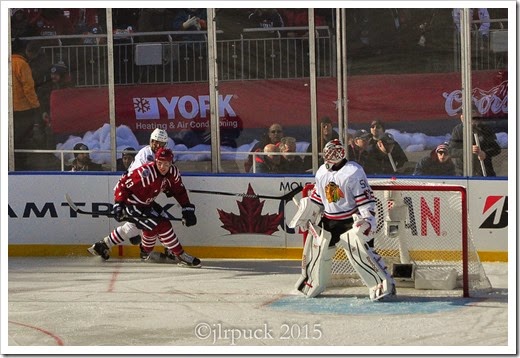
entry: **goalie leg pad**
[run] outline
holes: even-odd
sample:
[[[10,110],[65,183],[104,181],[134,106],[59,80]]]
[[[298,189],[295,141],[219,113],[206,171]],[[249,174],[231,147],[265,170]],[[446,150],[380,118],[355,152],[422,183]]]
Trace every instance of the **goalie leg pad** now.
[[[302,262],[302,273],[295,286],[296,288],[308,297],[315,297],[322,293],[326,288],[330,278],[332,262],[332,258],[336,251],[335,247],[329,248],[329,244],[331,239],[331,234],[322,229],[319,235],[316,229],[313,225],[309,223],[309,230],[312,235],[308,237],[304,247]]]
[[[395,282],[381,257],[373,251],[364,238],[359,235],[355,230],[351,229],[341,235],[340,241],[336,244],[344,249],[351,264],[360,277],[363,282],[369,289],[369,296],[372,301],[377,301],[387,296],[396,294]]]

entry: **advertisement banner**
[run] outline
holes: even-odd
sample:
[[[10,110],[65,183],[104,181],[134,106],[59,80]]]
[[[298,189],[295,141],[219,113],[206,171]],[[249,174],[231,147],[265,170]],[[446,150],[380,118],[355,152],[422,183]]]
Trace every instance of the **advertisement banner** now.
[[[207,247],[212,249],[211,253],[217,257],[233,252],[240,258],[240,248],[287,249],[302,247],[303,235],[297,230],[288,228],[287,223],[298,210],[293,201],[285,201],[279,198],[298,186],[313,182],[313,177],[236,177],[193,175],[184,175],[183,179],[185,186],[193,191],[190,195],[191,202],[196,206],[197,225],[185,228],[178,220],[172,224],[183,246]],[[113,201],[113,189],[120,176],[113,174],[81,174],[73,175],[48,174],[44,175],[9,175],[9,245],[34,245],[36,251],[40,245],[90,245],[106,236],[120,224],[101,215],[81,215],[72,210],[65,199],[67,192],[78,207],[89,212],[111,212]],[[469,226],[477,251],[508,253],[507,180],[479,181],[454,180],[441,180],[447,184],[468,186]],[[435,200],[428,199],[429,206],[419,205],[414,208],[417,226],[417,240],[431,240],[445,232],[444,221],[435,220],[436,209]],[[160,195],[158,201],[171,217],[181,218],[181,209],[175,201]],[[42,191],[32,190],[36,185],[50,189]],[[252,194],[270,196],[275,198],[254,198]],[[198,190],[216,192],[212,194],[194,192]],[[233,193],[237,195],[223,195],[218,193]],[[441,201],[440,206],[448,204]]]
[[[454,118],[462,105],[461,78],[459,73],[441,73],[437,74],[411,74],[352,76],[347,79],[349,123],[367,123],[377,117],[385,122],[437,120]],[[134,132],[148,132],[158,127],[169,131],[182,130],[209,130],[209,118],[210,112],[208,83],[191,83],[187,84],[144,85],[116,87],[115,95],[116,113],[116,125],[127,125]],[[310,126],[310,88],[308,79],[291,79],[286,80],[232,81],[219,83],[219,114],[222,128],[265,128],[275,120],[287,126]],[[79,133],[97,129],[109,122],[108,107],[108,93],[106,88],[78,88],[53,91],[51,97],[51,118],[54,132],[66,134]],[[473,99],[483,117],[507,118],[508,108],[508,88],[507,73],[494,71],[473,72]],[[337,115],[337,84],[335,78],[318,78],[317,85],[318,118],[325,116],[333,118]]]

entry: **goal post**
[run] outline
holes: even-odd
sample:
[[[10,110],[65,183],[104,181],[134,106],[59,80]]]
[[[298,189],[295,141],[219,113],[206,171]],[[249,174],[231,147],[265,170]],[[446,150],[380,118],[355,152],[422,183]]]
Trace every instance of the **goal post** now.
[[[467,193],[465,186],[433,183],[421,183],[408,180],[370,181],[376,202],[377,228],[375,238],[375,250],[383,259],[393,274],[398,286],[411,287],[418,289],[462,289],[463,297],[469,297],[471,291],[479,291],[490,289],[491,285],[486,275],[473,242],[468,217]],[[337,249],[332,266],[330,286],[358,286],[362,284],[342,249]]]

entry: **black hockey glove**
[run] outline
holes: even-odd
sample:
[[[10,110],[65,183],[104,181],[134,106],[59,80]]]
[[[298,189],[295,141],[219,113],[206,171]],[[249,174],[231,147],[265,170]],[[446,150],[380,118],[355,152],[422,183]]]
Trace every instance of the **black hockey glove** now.
[[[114,217],[116,221],[120,222],[124,220],[125,214],[125,204],[122,202],[116,202],[113,207]]]
[[[191,226],[196,225],[197,221],[197,219],[195,215],[195,206],[192,204],[188,204],[182,208],[182,217],[183,217],[182,221],[184,225],[188,227]]]

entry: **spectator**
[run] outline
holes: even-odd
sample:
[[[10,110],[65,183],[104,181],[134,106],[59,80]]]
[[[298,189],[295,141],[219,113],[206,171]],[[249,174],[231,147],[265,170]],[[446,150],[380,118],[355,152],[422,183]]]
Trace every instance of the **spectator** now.
[[[35,89],[39,95],[38,91],[42,85],[43,86],[50,81],[50,74],[49,69],[52,64],[49,59],[46,55],[42,50],[42,41],[32,40],[27,43],[26,49],[26,53],[32,72],[33,79],[35,84]]]
[[[331,119],[328,117],[323,117],[320,124],[321,126],[320,146],[320,148],[324,148],[325,144],[332,140],[337,139],[339,139],[339,134],[333,129],[333,125]]]
[[[103,169],[101,164],[94,163],[91,159],[88,152],[83,152],[79,153],[74,153],[74,159],[71,166],[68,171],[78,172],[76,171],[102,171]],[[73,149],[76,151],[87,151],[89,150],[88,146],[80,142],[75,145]]]
[[[134,160],[136,153],[136,149],[132,147],[128,147],[123,150],[121,159],[117,159],[117,166],[116,170],[119,171],[124,171],[126,172]]]
[[[200,8],[201,9],[191,8],[189,9],[181,9],[176,15],[173,20],[172,27],[173,31],[187,31],[186,35],[177,36],[180,40],[193,42],[194,41],[205,41],[207,37],[203,34],[189,34],[190,31],[207,31],[207,16],[206,9]]]
[[[472,112],[472,128],[473,136],[472,140],[473,168],[472,176],[496,176],[493,166],[492,157],[500,154],[501,148],[497,141],[496,136],[490,127],[484,123],[484,118],[476,116],[476,111]],[[457,175],[463,175],[463,124],[464,119],[461,113],[461,123],[454,127],[449,144],[449,150],[450,154],[454,160],[456,165]],[[479,145],[476,144],[475,135],[478,139]],[[485,173],[482,171],[484,166]]]
[[[35,27],[35,36],[46,36],[69,35],[75,34],[72,24],[68,18],[64,16],[62,9],[54,8],[43,8],[36,16],[31,19],[31,25]],[[45,45],[60,45],[57,40],[50,40],[45,42]],[[61,43],[68,44],[76,40],[63,39]]]
[[[26,37],[31,36],[31,29],[29,25],[29,21],[25,12],[20,8],[12,8],[11,11],[11,37],[14,38]]]
[[[318,147],[320,148],[324,148],[325,144],[334,139],[339,139],[339,135],[333,128],[332,122],[330,117],[326,116],[321,119],[320,126],[319,131],[318,129],[319,134]],[[312,157],[308,155],[309,156],[305,156],[304,163],[305,161],[305,168],[309,169],[312,168]],[[308,150],[307,148],[307,153],[312,153],[312,145],[309,145]],[[318,162],[319,166],[323,163],[323,159],[320,157]]]
[[[179,45],[179,53],[175,55],[172,61],[176,62],[174,65],[175,68],[182,66],[182,71],[176,73],[181,81],[207,81],[208,77],[207,54],[207,38],[206,34],[207,28],[207,16],[206,9],[198,9],[192,8],[190,9],[182,9],[178,11],[172,22],[172,29],[175,31],[184,31],[183,35],[176,35],[175,38],[184,42]]]
[[[284,22],[282,17],[277,9],[270,8],[272,9],[256,9],[249,14],[248,19],[252,27],[264,28],[264,29],[280,27],[285,27]],[[272,37],[270,36],[280,37],[279,31],[271,31],[267,32],[262,32],[257,36],[262,37]]]
[[[348,145],[348,156],[349,160],[354,161],[361,165],[364,169],[366,173],[370,173],[373,169],[369,162],[368,143],[371,135],[368,131],[364,130],[358,130],[354,135],[352,141]]]
[[[305,172],[305,168],[303,158],[299,155],[295,155],[296,151],[296,139],[293,137],[283,137],[280,141],[279,148],[281,153],[284,153],[280,160],[281,162],[280,166],[282,172],[287,173],[301,173]]]
[[[139,29],[137,27],[140,9],[134,8],[116,8],[112,10],[113,28],[114,32],[122,31],[133,32]]]
[[[79,34],[94,33],[100,33],[102,25],[105,23],[104,18],[101,20],[99,15],[104,13],[105,9],[97,8],[65,8],[64,11],[65,16],[68,17],[73,27],[75,33]],[[97,31],[92,31],[95,27]]]
[[[37,91],[42,107],[42,116],[45,121],[49,121],[50,107],[50,98],[52,91],[60,89],[74,87],[68,68],[62,61],[58,63],[54,64],[50,67],[49,75],[50,73],[50,81],[45,82]]]
[[[259,142],[256,143],[251,150],[251,152],[261,152],[267,144],[273,144],[278,145],[281,139],[284,135],[283,129],[281,125],[277,123],[273,123],[268,129],[267,133],[263,135]],[[254,156],[250,155],[244,165],[245,169],[245,172],[250,172],[253,162],[253,157]]]
[[[43,83],[37,90],[38,97],[41,105],[41,115],[42,115],[40,123],[41,135],[43,142],[39,148],[42,149],[55,149],[55,144],[54,136],[51,129],[50,106],[50,100],[52,91],[65,88],[73,87],[73,83],[67,66],[62,61],[51,66],[49,73],[50,80]]]
[[[394,174],[408,162],[408,158],[399,144],[390,133],[386,133],[383,122],[379,120],[373,120],[370,127],[372,137],[369,141],[368,146],[371,167],[373,165],[371,174]]]
[[[281,165],[281,156],[277,154],[280,153],[280,147],[274,144],[267,144],[264,148],[263,152],[267,154],[265,155],[256,157],[256,168],[255,173],[281,173],[282,170]]]
[[[454,176],[456,173],[455,169],[455,165],[451,159],[449,152],[449,143],[442,143],[435,148],[429,155],[421,159],[416,165],[413,175],[417,176],[421,175],[444,176]]]
[[[40,103],[35,90],[33,77],[24,43],[18,39],[14,39],[12,46],[12,87],[13,109],[14,135],[14,149],[35,149],[32,140],[35,126],[39,125],[40,111]],[[15,153],[15,170],[24,170],[28,169],[28,157],[26,153]]]
[[[487,8],[479,8],[475,14],[474,9],[470,9],[470,20],[478,20],[483,21],[479,24],[477,24],[479,36],[487,38],[489,37],[490,23],[490,17]],[[462,9],[458,8],[454,8],[452,12],[453,21],[457,31],[460,31],[460,20],[462,13]]]

